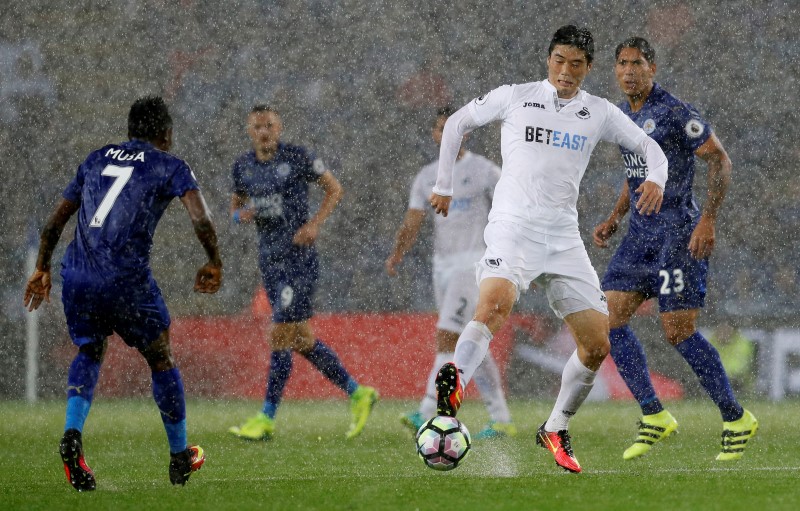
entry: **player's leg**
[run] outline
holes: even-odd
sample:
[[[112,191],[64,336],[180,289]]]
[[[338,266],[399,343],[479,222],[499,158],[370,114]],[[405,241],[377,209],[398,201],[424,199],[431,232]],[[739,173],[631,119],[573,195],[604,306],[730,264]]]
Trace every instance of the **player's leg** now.
[[[757,433],[758,423],[755,417],[741,406],[735,397],[729,379],[716,349],[696,328],[696,319],[699,313],[699,309],[669,311],[661,314],[662,324],[668,340],[683,357],[690,366],[709,396],[719,409],[723,420],[722,449],[716,460],[725,461],[741,458],[748,441]]]
[[[602,281],[602,288],[606,293],[608,301],[611,350],[610,354],[620,375],[641,408],[642,414],[634,443],[623,452],[623,459],[630,460],[646,454],[654,444],[668,437],[677,430],[677,421],[663,406],[658,398],[651,380],[644,348],[629,325],[630,318],[643,301],[658,294],[660,287],[655,277],[660,266],[663,240],[649,240],[626,235],[611,260]]]
[[[95,285],[80,275],[66,274],[64,278],[62,292],[62,301],[70,336],[79,349],[68,370],[66,414],[64,432],[59,449],[66,476],[71,485],[78,491],[93,491],[96,487],[96,480],[93,472],[85,460],[82,435],[85,422],[89,412],[107,344],[106,338],[113,332],[104,321],[103,300]]]
[[[359,384],[349,373],[341,360],[333,349],[315,336],[308,322],[304,321],[298,324],[297,336],[294,342],[294,349],[302,355],[325,377],[349,396],[351,411],[351,423],[345,438],[352,439],[359,435],[363,430],[373,407],[379,398],[378,392],[372,387]]]
[[[554,406],[548,419],[539,429],[537,436],[537,443],[546,448],[554,455],[555,462],[564,469],[573,472],[581,472],[581,468],[572,451],[571,440],[569,432],[569,421],[575,415],[593,387],[597,371],[609,350],[607,315],[594,309],[586,309],[563,316],[577,344],[577,349],[568,360],[562,373],[561,387]]]
[[[79,340],[79,351],[69,368],[68,377],[66,414],[64,434],[60,443],[60,453],[67,477],[73,487],[79,491],[92,491],[97,487],[93,472],[86,462],[83,452],[82,434],[85,421],[89,413],[103,358],[107,344],[106,339],[101,340],[83,339],[84,343]]]
[[[272,323],[270,330],[270,361],[262,410],[257,414],[247,419],[242,425],[230,427],[228,431],[235,436],[248,440],[266,440],[271,439],[275,432],[275,417],[283,396],[284,390],[293,370],[293,352],[292,347],[294,339],[297,335],[297,323],[291,322]],[[275,311],[273,307],[273,321],[275,317]]]
[[[139,349],[151,369],[153,396],[159,410],[167,436],[170,452],[169,477],[173,485],[184,485],[193,471],[199,470],[205,461],[204,450],[196,445],[190,445],[187,439],[185,395],[181,375],[172,358],[168,327],[151,343],[146,347]]]
[[[663,406],[657,396],[650,377],[646,356],[642,345],[628,324],[629,320],[645,298],[643,294],[636,292],[614,291],[606,291],[609,311],[611,354],[620,375],[642,410],[642,417],[639,423],[636,441],[622,453],[625,460],[637,458],[649,452],[653,445],[668,437],[677,430],[678,424],[674,418]]]
[[[507,320],[519,295],[521,289],[527,289],[530,283],[540,272],[537,268],[546,248],[544,243],[526,238],[522,228],[510,222],[496,221],[488,223],[484,231],[484,239],[488,247],[476,266],[476,279],[479,284],[478,300],[473,320],[468,323],[459,337],[455,350],[453,363],[447,363],[442,366],[436,377],[437,399],[437,414],[455,416],[461,404],[464,390],[487,353],[491,339]]]
[[[283,396],[284,390],[293,370],[293,359],[292,348],[294,340],[297,336],[297,320],[293,317],[295,298],[295,292],[286,266],[270,264],[270,261],[261,260],[260,265],[262,280],[272,311],[272,324],[270,328],[270,361],[266,379],[265,395],[261,411],[238,426],[232,426],[227,431],[233,435],[246,440],[268,440],[275,434],[275,417]]]
[[[489,422],[485,428],[474,435],[473,439],[479,440],[484,439],[500,438],[508,436],[516,436],[517,430],[512,420],[510,410],[507,403],[500,371],[490,349],[474,374],[474,380],[490,417]]]
[[[435,358],[430,370],[426,383],[425,394],[422,399],[416,412],[407,413],[401,416],[401,423],[415,432],[420,428],[425,421],[436,415],[437,408],[435,380],[440,368],[444,364],[453,360],[455,348],[459,335],[458,333],[437,328],[435,335],[436,345],[436,351]]]
[[[453,362],[444,364],[439,371],[436,378],[437,398],[437,414],[455,416],[463,398],[463,390],[469,382],[486,355],[492,337],[502,326],[509,316],[518,297],[518,287],[513,281],[500,277],[486,277],[480,282],[478,302],[473,320],[468,323],[459,337],[455,350]]]
[[[685,359],[710,397],[718,407],[723,419],[722,450],[716,459],[721,461],[741,458],[748,442],[756,433],[759,423],[751,413],[743,409],[736,399],[717,351],[697,330],[696,323],[699,311],[704,306],[708,265],[708,259],[694,259],[686,249],[676,250],[672,246],[686,247],[691,235],[691,230],[686,230],[665,246],[666,257],[663,268],[659,273],[660,281],[659,303],[663,328],[667,339]]]
[[[454,360],[454,352],[460,334],[469,320],[475,315],[479,293],[479,289],[475,276],[474,263],[463,269],[449,267],[435,273],[435,281],[445,281],[441,295],[437,300],[439,315],[437,326],[437,360],[435,365],[437,369],[447,362]],[[482,362],[476,369],[473,376],[480,395],[489,413],[490,419],[487,426],[473,435],[473,439],[496,438],[516,434],[504,393],[500,373],[491,351],[487,352]],[[429,388],[435,392],[435,382],[429,381]],[[435,412],[435,401],[429,398],[432,406]]]

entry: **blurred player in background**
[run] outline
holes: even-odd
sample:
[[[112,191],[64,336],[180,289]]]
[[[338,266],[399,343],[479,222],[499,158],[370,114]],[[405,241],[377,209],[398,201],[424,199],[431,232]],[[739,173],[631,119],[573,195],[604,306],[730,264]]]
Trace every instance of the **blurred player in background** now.
[[[487,248],[478,266],[479,297],[475,315],[459,337],[453,363],[445,363],[436,378],[438,414],[454,416],[461,404],[463,390],[486,355],[491,339],[508,318],[519,294],[534,283],[544,289],[554,313],[566,322],[578,346],[564,367],[560,390],[550,417],[537,431],[537,443],[552,453],[558,466],[575,473],[582,470],[573,453],[568,427],[570,420],[590,392],[598,369],[609,351],[607,302],[580,236],[576,206],[580,183],[595,145],[603,139],[623,146],[651,161],[651,173],[637,190],[639,211],[646,215],[658,213],[667,176],[667,160],[657,144],[610,102],[581,91],[580,85],[591,69],[594,50],[592,34],[586,29],[570,25],[558,28],[550,42],[546,61],[549,74],[544,81],[502,86],[474,100],[449,117],[443,133],[437,181],[429,201],[436,212],[447,216],[454,191],[453,167],[464,135],[476,128],[500,120],[503,167],[484,235]]]
[[[631,36],[616,47],[615,72],[618,84],[627,98],[619,107],[664,149],[669,163],[670,177],[666,185],[661,213],[656,216],[646,216],[631,210],[629,230],[610,262],[602,283],[609,301],[611,354],[622,377],[643,411],[637,439],[623,454],[624,459],[632,459],[647,453],[655,443],[667,437],[677,429],[677,420],[661,405],[651,382],[643,347],[628,324],[631,317],[644,300],[657,297],[664,331],[667,339],[688,363],[711,398],[719,408],[723,420],[722,449],[716,459],[721,461],[741,458],[748,441],[757,432],[757,419],[739,404],[734,395],[717,351],[697,330],[696,320],[705,300],[708,259],[715,245],[715,222],[730,181],[732,161],[709,125],[692,106],[682,102],[653,82],[656,71],[655,52],[645,39]],[[652,169],[649,162],[621,147],[627,178],[611,215],[594,229],[594,244],[605,248],[634,201],[638,200],[637,189]],[[701,215],[692,192],[696,155],[708,165],[708,196]]]
[[[426,392],[417,411],[403,415],[401,419],[404,425],[416,432],[426,420],[436,415],[436,401],[435,378],[439,368],[446,362],[451,361],[458,337],[475,311],[478,293],[475,277],[475,262],[479,260],[485,249],[483,237],[495,185],[500,177],[500,168],[486,158],[468,151],[462,147],[459,151],[454,169],[457,182],[454,188],[454,197],[448,218],[436,216],[434,222],[433,280],[435,297],[439,313],[436,332],[436,357],[426,385]],[[395,276],[397,267],[414,244],[429,206],[427,202],[432,188],[436,181],[437,161],[421,168],[412,185],[408,210],[397,234],[394,249],[385,264],[388,275]],[[491,353],[487,353],[486,357],[476,370],[475,380],[491,419],[486,428],[474,435],[474,439],[514,436],[516,432],[504,394],[499,370]],[[439,146],[446,120],[455,110],[450,106],[438,109],[432,130],[432,138]]]
[[[173,197],[179,197],[190,217],[197,236],[209,260],[197,271],[194,291],[214,294],[221,285],[222,268],[215,231],[205,202],[192,171],[185,162],[167,152],[172,144],[172,121],[166,105],[159,96],[138,99],[131,107],[128,118],[128,142],[109,145],[91,153],[81,165],[43,229],[35,271],[28,280],[23,301],[31,311],[50,299],[52,254],[68,220],[78,213],[74,240],[69,245],[62,261],[62,299],[70,335],[79,350],[69,369],[65,431],[59,448],[68,480],[79,491],[90,491],[96,488],[95,476],[85,460],[82,443],[82,432],[92,401],[109,335],[116,332],[125,343],[139,350],[151,369],[153,394],[166,430],[170,451],[169,477],[172,484],[185,484],[191,473],[201,467],[205,459],[203,449],[187,442],[185,400],[182,380],[171,354],[169,333],[170,315],[149,267],[154,230]]]
[[[265,400],[262,411],[239,426],[230,427],[229,432],[241,438],[253,440],[270,439],[276,429],[274,419],[293,366],[292,351],[297,351],[327,378],[350,396],[352,423],[345,437],[353,438],[361,433],[379,394],[371,387],[359,385],[346,369],[334,351],[315,336],[308,320],[313,316],[313,297],[318,277],[318,258],[314,243],[324,222],[335,208],[343,193],[340,183],[321,161],[305,148],[281,142],[282,121],[278,112],[266,105],[255,105],[247,117],[247,130],[253,144],[253,149],[239,157],[233,165],[233,192],[231,210],[233,223],[255,224],[259,237],[259,266],[267,296],[272,308],[271,353]],[[309,183],[316,183],[325,193],[317,213],[310,216],[308,196]]]

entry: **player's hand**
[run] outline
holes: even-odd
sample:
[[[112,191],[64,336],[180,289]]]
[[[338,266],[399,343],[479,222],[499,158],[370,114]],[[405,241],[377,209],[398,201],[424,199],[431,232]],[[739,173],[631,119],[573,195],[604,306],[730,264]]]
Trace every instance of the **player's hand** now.
[[[392,277],[397,276],[396,266],[402,262],[402,256],[397,256],[393,254],[385,261],[385,267],[388,275]]]
[[[710,256],[714,248],[715,242],[715,226],[713,221],[702,215],[690,238],[688,249],[693,258],[698,259],[704,259]]]
[[[599,224],[594,228],[593,235],[593,241],[596,246],[602,248],[608,248],[608,241],[618,229],[619,223],[620,222],[609,219]]]
[[[254,208],[250,207],[244,207],[235,211],[235,216],[233,219],[234,223],[245,224],[253,223],[255,219],[256,212]]]
[[[23,302],[28,311],[37,310],[43,301],[50,303],[51,275],[49,271],[44,271],[36,269],[27,282],[24,294]]]
[[[433,208],[436,214],[442,214],[442,216],[447,217],[449,209],[450,204],[452,197],[444,196],[433,193],[429,199],[430,204]]]
[[[312,222],[308,222],[299,228],[293,236],[293,244],[300,246],[309,246],[313,245],[319,233],[319,226]]]
[[[198,270],[196,277],[194,288],[195,292],[214,294],[220,289],[222,281],[222,267],[209,262],[208,262]]]
[[[634,192],[641,195],[636,204],[636,208],[639,213],[645,215],[649,215],[660,212],[660,210],[663,200],[663,189],[658,185],[651,181],[644,181]]]

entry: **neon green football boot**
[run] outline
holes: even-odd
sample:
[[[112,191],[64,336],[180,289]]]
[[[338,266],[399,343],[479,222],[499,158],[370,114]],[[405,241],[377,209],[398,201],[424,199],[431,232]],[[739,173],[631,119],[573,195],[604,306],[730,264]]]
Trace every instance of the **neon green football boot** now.
[[[643,416],[639,422],[638,435],[635,443],[623,452],[623,460],[630,460],[645,455],[652,447],[656,443],[668,437],[677,430],[678,424],[675,418],[666,410],[662,410],[661,412],[654,414]]]
[[[379,394],[374,388],[362,385],[359,385],[350,397],[350,403],[352,419],[349,430],[346,434],[346,439],[351,439],[356,437],[362,432],[373,407],[379,398]]]
[[[237,437],[249,440],[269,440],[273,436],[275,429],[275,421],[262,412],[246,420],[242,426],[232,426],[228,431]]]
[[[735,421],[723,423],[722,442],[722,449],[715,459],[718,461],[724,461],[737,460],[741,458],[748,442],[756,433],[758,429],[758,422],[754,415],[748,410],[744,410],[743,416],[739,419]]]

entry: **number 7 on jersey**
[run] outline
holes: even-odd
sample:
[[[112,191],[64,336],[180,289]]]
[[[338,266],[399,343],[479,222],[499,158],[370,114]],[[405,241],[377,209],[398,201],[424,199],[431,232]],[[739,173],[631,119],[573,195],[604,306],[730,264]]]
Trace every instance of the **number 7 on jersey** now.
[[[110,176],[116,178],[112,185],[101,202],[90,223],[90,227],[101,227],[119,195],[131,176],[133,171],[134,167],[130,166],[124,167],[113,165],[107,165],[101,173],[104,176]]]

